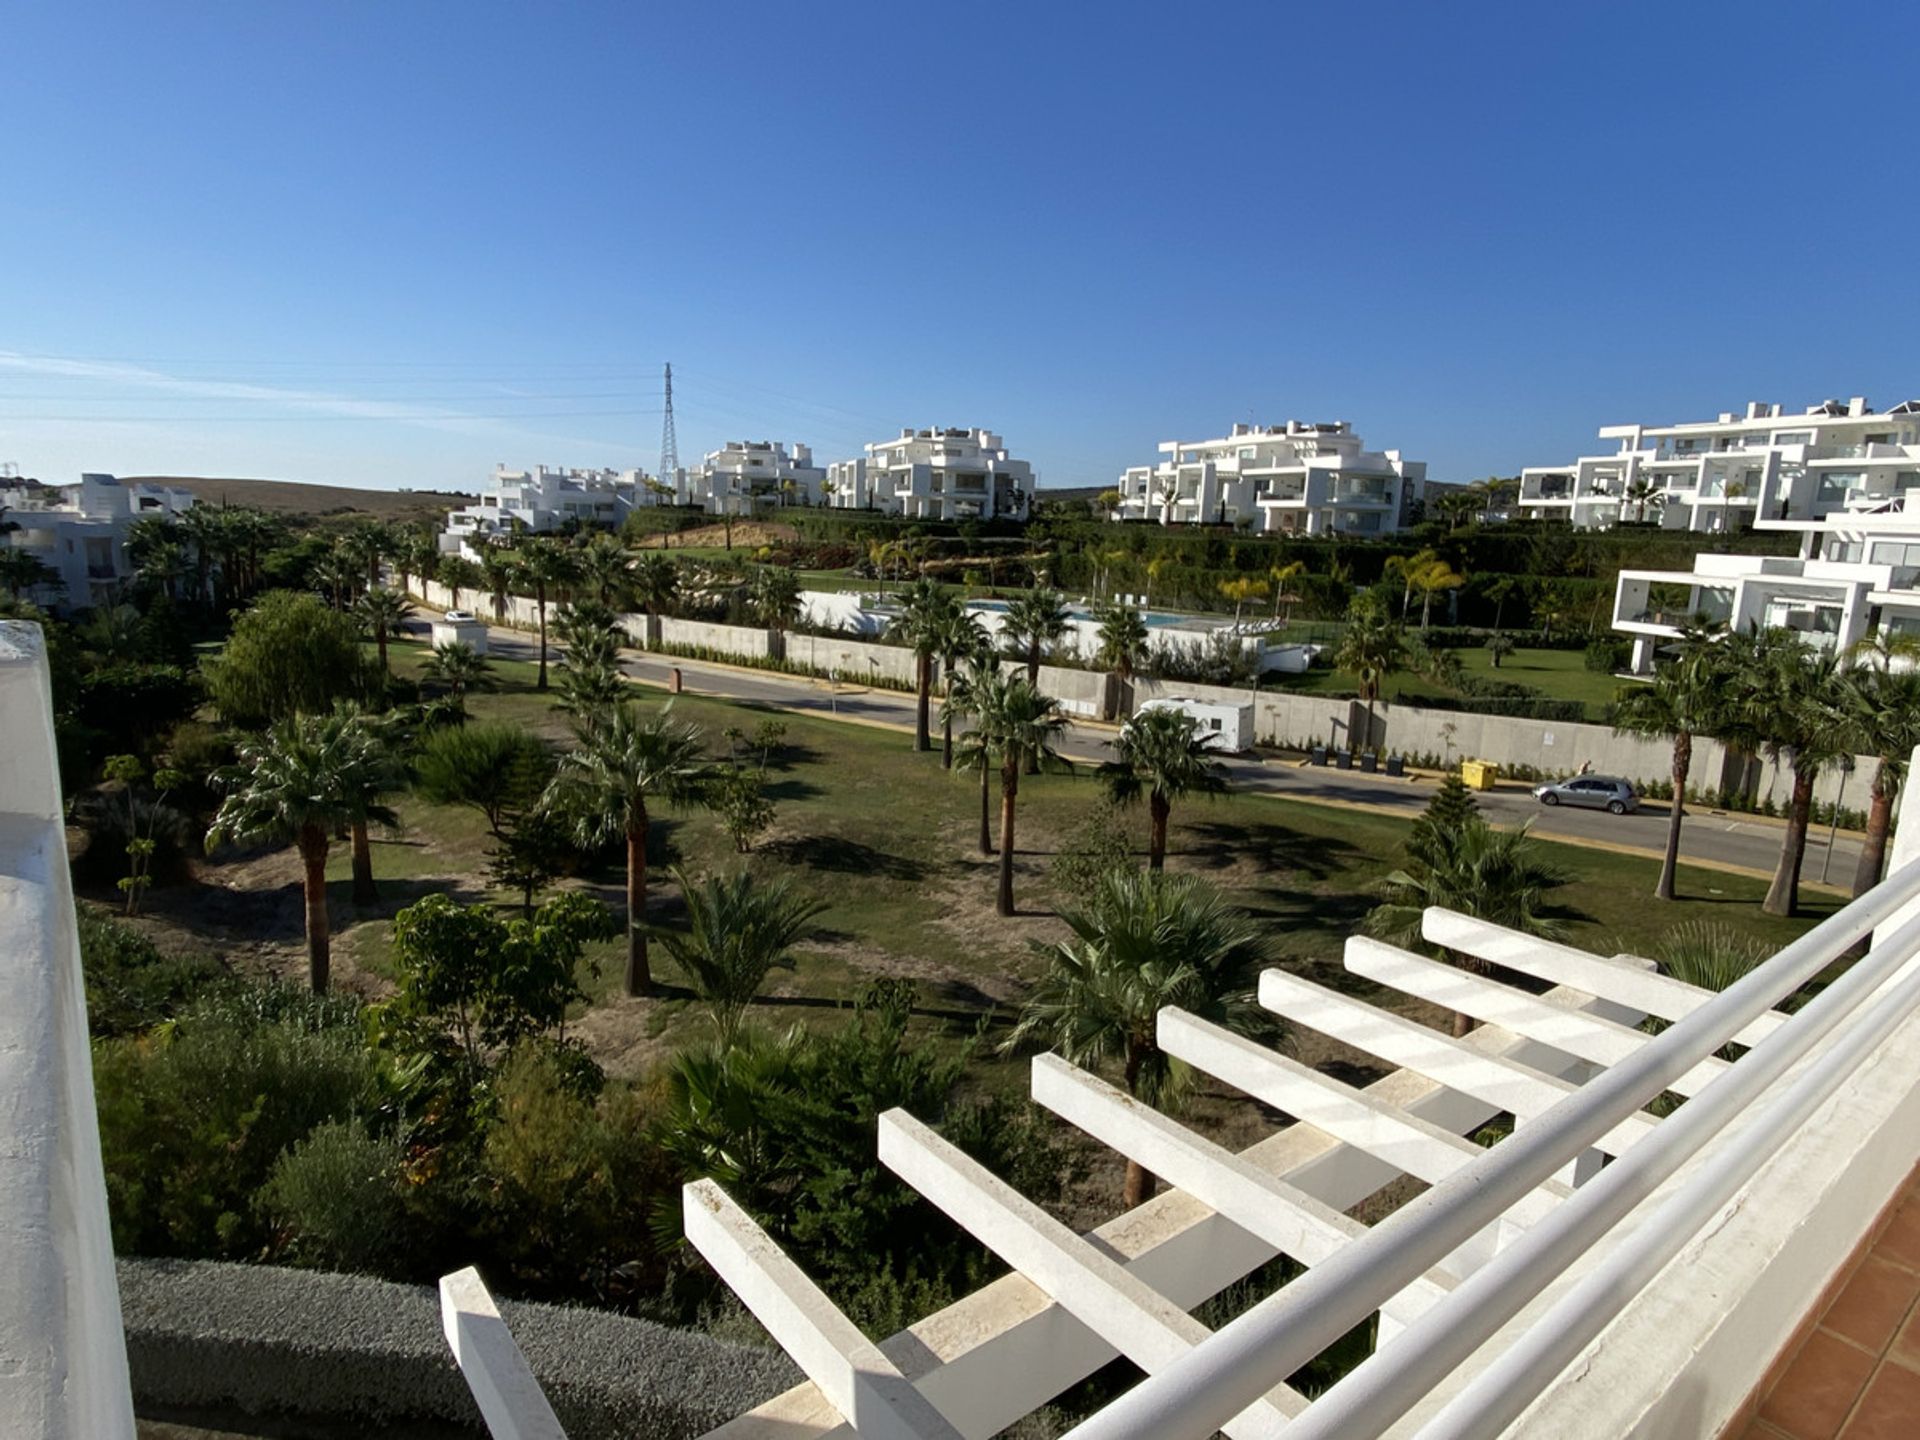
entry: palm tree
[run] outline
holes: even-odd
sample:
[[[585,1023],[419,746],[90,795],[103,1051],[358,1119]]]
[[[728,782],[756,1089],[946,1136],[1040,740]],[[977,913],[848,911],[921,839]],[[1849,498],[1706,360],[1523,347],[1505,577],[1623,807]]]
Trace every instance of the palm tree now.
[[[1012,598],[1008,603],[1001,629],[1010,658],[1022,659],[1026,662],[1028,684],[1036,686],[1043,653],[1067,635],[1072,627],[1071,615],[1061,594],[1053,589],[1034,588]]]
[[[1432,549],[1423,549],[1410,556],[1396,555],[1389,556],[1384,563],[1384,574],[1399,577],[1403,585],[1403,596],[1400,623],[1405,626],[1409,616],[1411,601],[1415,590],[1414,575],[1424,566],[1439,558]]]
[[[549,688],[547,638],[547,607],[551,590],[574,578],[576,571],[571,555],[556,542],[544,537],[534,536],[515,549],[517,575],[533,588],[538,620],[538,671],[536,689],[544,692]]]
[[[1155,872],[1164,868],[1171,803],[1192,794],[1217,794],[1226,791],[1227,769],[1211,756],[1209,735],[1199,730],[1195,716],[1170,707],[1145,709],[1127,722],[1114,743],[1115,759],[1102,765],[1099,771],[1116,803],[1125,805],[1147,798],[1150,820],[1148,867]]]
[[[382,674],[390,679],[391,673],[388,657],[388,641],[390,635],[398,632],[413,613],[413,606],[403,592],[376,586],[367,590],[355,603],[355,612],[361,621],[371,632],[375,640]]]
[[[1132,680],[1137,666],[1145,660],[1147,652],[1148,629],[1138,610],[1126,605],[1110,605],[1096,612],[1098,646],[1095,662],[1115,680],[1113,704],[1108,707],[1109,716],[1124,708],[1124,697],[1119,690]]]
[[[0,546],[0,586],[4,586],[12,600],[19,601],[26,592],[52,583],[59,578],[57,573],[36,555],[25,549]]]
[[[1873,657],[1846,673],[1839,698],[1849,731],[1848,745],[1876,755],[1878,762],[1871,788],[1867,823],[1851,891],[1856,898],[1880,883],[1895,801],[1904,782],[1912,751],[1920,744],[1920,671],[1911,669],[1895,672],[1890,660],[1920,650],[1920,641],[1911,635],[1885,636],[1879,632],[1854,646],[1849,657]]]
[[[1673,791],[1664,856],[1654,893],[1657,899],[1675,900],[1679,848],[1694,736],[1714,733],[1721,699],[1720,651],[1712,630],[1691,628],[1682,635],[1677,656],[1659,668],[1652,682],[1621,690],[1612,711],[1615,732],[1670,740]]]
[[[784,657],[787,628],[798,622],[802,612],[801,589],[795,572],[790,568],[767,565],[756,569],[748,586],[747,605],[751,615],[769,631],[770,651],[776,659]]]
[[[400,824],[396,812],[380,802],[380,796],[404,784],[403,767],[373,721],[350,705],[342,705],[337,712],[356,726],[360,743],[351,747],[338,771],[338,785],[349,829],[351,849],[352,901],[357,907],[376,903],[378,894],[372,867],[369,826],[376,823],[392,829]]]
[[[468,691],[486,684],[492,673],[491,663],[468,643],[456,641],[436,646],[423,667],[423,672],[428,678],[445,686],[453,703],[454,713],[465,719],[465,698]]]
[[[1423,602],[1421,625],[1423,631],[1429,627],[1432,603],[1435,595],[1444,591],[1458,589],[1467,583],[1467,576],[1453,570],[1444,559],[1434,557],[1416,569],[1409,578],[1410,585],[1422,595]]]
[[[618,536],[600,533],[591,536],[572,554],[579,577],[602,606],[620,610],[627,602],[631,576],[631,556]]]
[[[915,656],[917,697],[915,751],[931,751],[930,723],[932,671],[943,629],[960,606],[936,581],[923,577],[912,584],[904,594],[901,611],[888,627],[886,634],[892,641],[910,646]]]
[[[689,915],[686,934],[661,929],[657,935],[707,1008],[721,1049],[733,1045],[747,1008],[773,968],[793,968],[791,948],[827,903],[795,893],[787,879],[761,884],[745,869],[730,876],[711,876],[697,885],[683,871],[674,872]]]
[[[991,663],[991,642],[978,616],[956,607],[941,624],[936,639],[936,657],[940,666],[943,687],[942,724],[942,768],[950,770],[953,764],[954,746],[953,724],[956,712],[946,701],[950,701],[956,684],[965,681],[959,672],[962,666],[971,662]]]
[[[1268,591],[1268,584],[1257,577],[1245,576],[1221,582],[1218,588],[1223,597],[1235,601],[1234,624],[1237,628],[1241,620],[1244,606],[1249,599],[1264,598]]]
[[[1355,605],[1334,654],[1334,665],[1355,675],[1366,704],[1367,731],[1363,742],[1369,747],[1373,744],[1374,707],[1385,681],[1405,665],[1406,651],[1401,629],[1375,605]]]
[[[965,671],[951,679],[942,705],[942,721],[949,734],[955,718],[971,720],[979,714],[987,692],[1006,679],[1005,673],[987,656],[972,662]],[[990,779],[994,766],[993,746],[977,727],[960,736],[956,754],[961,769],[979,771],[979,852],[989,857],[994,851],[990,820]]]
[[[1545,895],[1566,877],[1539,857],[1525,826],[1516,831],[1496,831],[1477,815],[1467,815],[1446,843],[1427,847],[1424,859],[1390,873],[1381,883],[1382,903],[1369,914],[1364,925],[1370,934],[1409,948],[1421,946],[1424,910],[1436,906],[1547,939],[1560,937],[1565,927],[1545,913]],[[1453,1034],[1467,1034],[1472,1022],[1467,1015],[1454,1015]],[[1455,962],[1474,969],[1462,956],[1447,956]]]
[[[1290,620],[1291,606],[1297,597],[1287,594],[1287,587],[1290,582],[1305,574],[1307,570],[1306,561],[1295,560],[1290,562],[1270,566],[1268,574],[1273,584],[1274,611],[1273,616],[1275,623],[1281,623],[1281,606],[1284,600],[1288,605],[1288,620]]]
[[[1001,800],[998,911],[1002,916],[1014,915],[1013,876],[1016,804],[1020,774],[1028,760],[1041,761],[1056,757],[1055,742],[1068,723],[1055,698],[1041,694],[1022,677],[1002,675],[980,686],[975,702],[975,732],[1000,762]]]
[[[596,845],[624,838],[627,855],[628,953],[625,977],[625,992],[634,997],[652,991],[645,925],[649,801],[679,803],[699,801],[707,770],[698,728],[671,720],[669,708],[643,718],[634,704],[621,703],[595,725],[577,727],[578,747],[562,757],[545,803],[570,820],[581,843]]]
[[[491,597],[496,622],[504,622],[516,572],[516,559],[514,550],[496,543],[485,550],[480,563],[485,586]]]
[[[461,609],[460,601],[463,591],[480,589],[485,584],[485,574],[481,566],[461,555],[447,555],[437,559],[431,572],[423,568],[418,572],[422,578],[437,579],[449,592],[449,609]]]
[[[1128,1093],[1147,1104],[1161,1104],[1175,1097],[1179,1078],[1171,1059],[1157,1046],[1157,1016],[1175,1006],[1235,1030],[1271,1035],[1275,1025],[1256,1002],[1257,973],[1268,958],[1267,942],[1253,923],[1212,888],[1190,878],[1121,870],[1108,875],[1083,909],[1063,914],[1072,936],[1041,951],[1050,963],[1023,1003],[1021,1017],[1002,1048],[1045,1045],[1079,1066],[1118,1060]],[[1152,1195],[1153,1177],[1136,1162],[1129,1161],[1123,1194],[1127,1209],[1143,1203]]]
[[[677,599],[681,571],[678,563],[663,553],[642,555],[633,566],[631,582],[636,604],[650,616],[670,613]]]
[[[367,775],[383,763],[362,720],[348,712],[304,717],[282,721],[266,736],[247,739],[236,748],[236,763],[215,773],[213,784],[225,794],[206,839],[210,849],[224,842],[251,843],[292,840],[303,862],[306,936],[311,987],[316,994],[327,991],[330,965],[330,932],[326,898],[326,865],[332,831],[353,821],[357,804],[350,797]],[[363,812],[373,819],[374,806]]]
[[[1637,478],[1626,486],[1623,492],[1624,501],[1635,508],[1637,520],[1644,522],[1649,508],[1658,509],[1664,501],[1664,493],[1660,486],[1648,479]]]

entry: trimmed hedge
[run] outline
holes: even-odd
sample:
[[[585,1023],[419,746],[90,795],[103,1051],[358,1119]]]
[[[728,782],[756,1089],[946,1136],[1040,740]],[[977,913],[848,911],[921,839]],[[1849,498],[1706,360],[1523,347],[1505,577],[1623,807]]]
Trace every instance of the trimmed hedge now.
[[[382,1426],[436,1426],[483,1437],[479,1414],[442,1334],[436,1292],[362,1277],[217,1262],[120,1259],[117,1268],[136,1411],[151,1418],[229,1419],[238,1429],[251,1417],[362,1432]],[[699,1435],[798,1382],[800,1374],[779,1351],[741,1346],[607,1312],[502,1301],[504,1318],[572,1440],[672,1440]]]

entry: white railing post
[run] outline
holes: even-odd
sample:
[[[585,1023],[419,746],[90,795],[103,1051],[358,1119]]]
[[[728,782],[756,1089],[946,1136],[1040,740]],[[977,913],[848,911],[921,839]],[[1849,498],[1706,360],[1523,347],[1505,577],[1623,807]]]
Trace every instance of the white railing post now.
[[[439,1286],[443,1333],[494,1440],[566,1440],[564,1429],[511,1335],[478,1272],[471,1267],[442,1277]]]
[[[1895,827],[1886,872],[1890,877],[1906,866],[1920,860],[1920,796],[1916,789],[1920,784],[1920,747],[1916,747],[1910,760],[1898,803]],[[1876,944],[1902,924],[1920,914],[1920,897],[1890,916],[1875,929],[1873,939]]]

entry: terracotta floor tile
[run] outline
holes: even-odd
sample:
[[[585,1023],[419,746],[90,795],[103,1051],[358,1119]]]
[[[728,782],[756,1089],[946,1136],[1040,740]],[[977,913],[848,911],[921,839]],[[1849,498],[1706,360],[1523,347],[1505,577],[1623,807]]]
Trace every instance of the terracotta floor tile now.
[[[1872,1255],[1920,1270],[1920,1197],[1910,1197],[1895,1215],[1873,1247]]]
[[[1724,1440],[1795,1440],[1788,1433],[1764,1421],[1754,1420],[1736,1436],[1727,1436]]]
[[[1797,1440],[1833,1440],[1875,1366],[1875,1358],[1845,1341],[1818,1330],[1806,1342],[1761,1408],[1760,1419],[1785,1430]]]
[[[1842,1440],[1910,1440],[1920,1433],[1920,1374],[1896,1365],[1882,1365],[1869,1383],[1854,1412],[1841,1432]]]
[[[1884,1351],[1920,1294],[1920,1275],[1871,1254],[1860,1266],[1820,1322],[1822,1327],[1877,1353]]]

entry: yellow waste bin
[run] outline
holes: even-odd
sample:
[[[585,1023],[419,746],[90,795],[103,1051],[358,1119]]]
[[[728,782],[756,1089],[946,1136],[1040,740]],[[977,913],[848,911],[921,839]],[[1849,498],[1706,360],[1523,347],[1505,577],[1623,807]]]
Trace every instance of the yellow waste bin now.
[[[1480,792],[1493,789],[1500,768],[1495,763],[1476,760],[1464,760],[1461,765],[1462,782],[1469,788]]]

